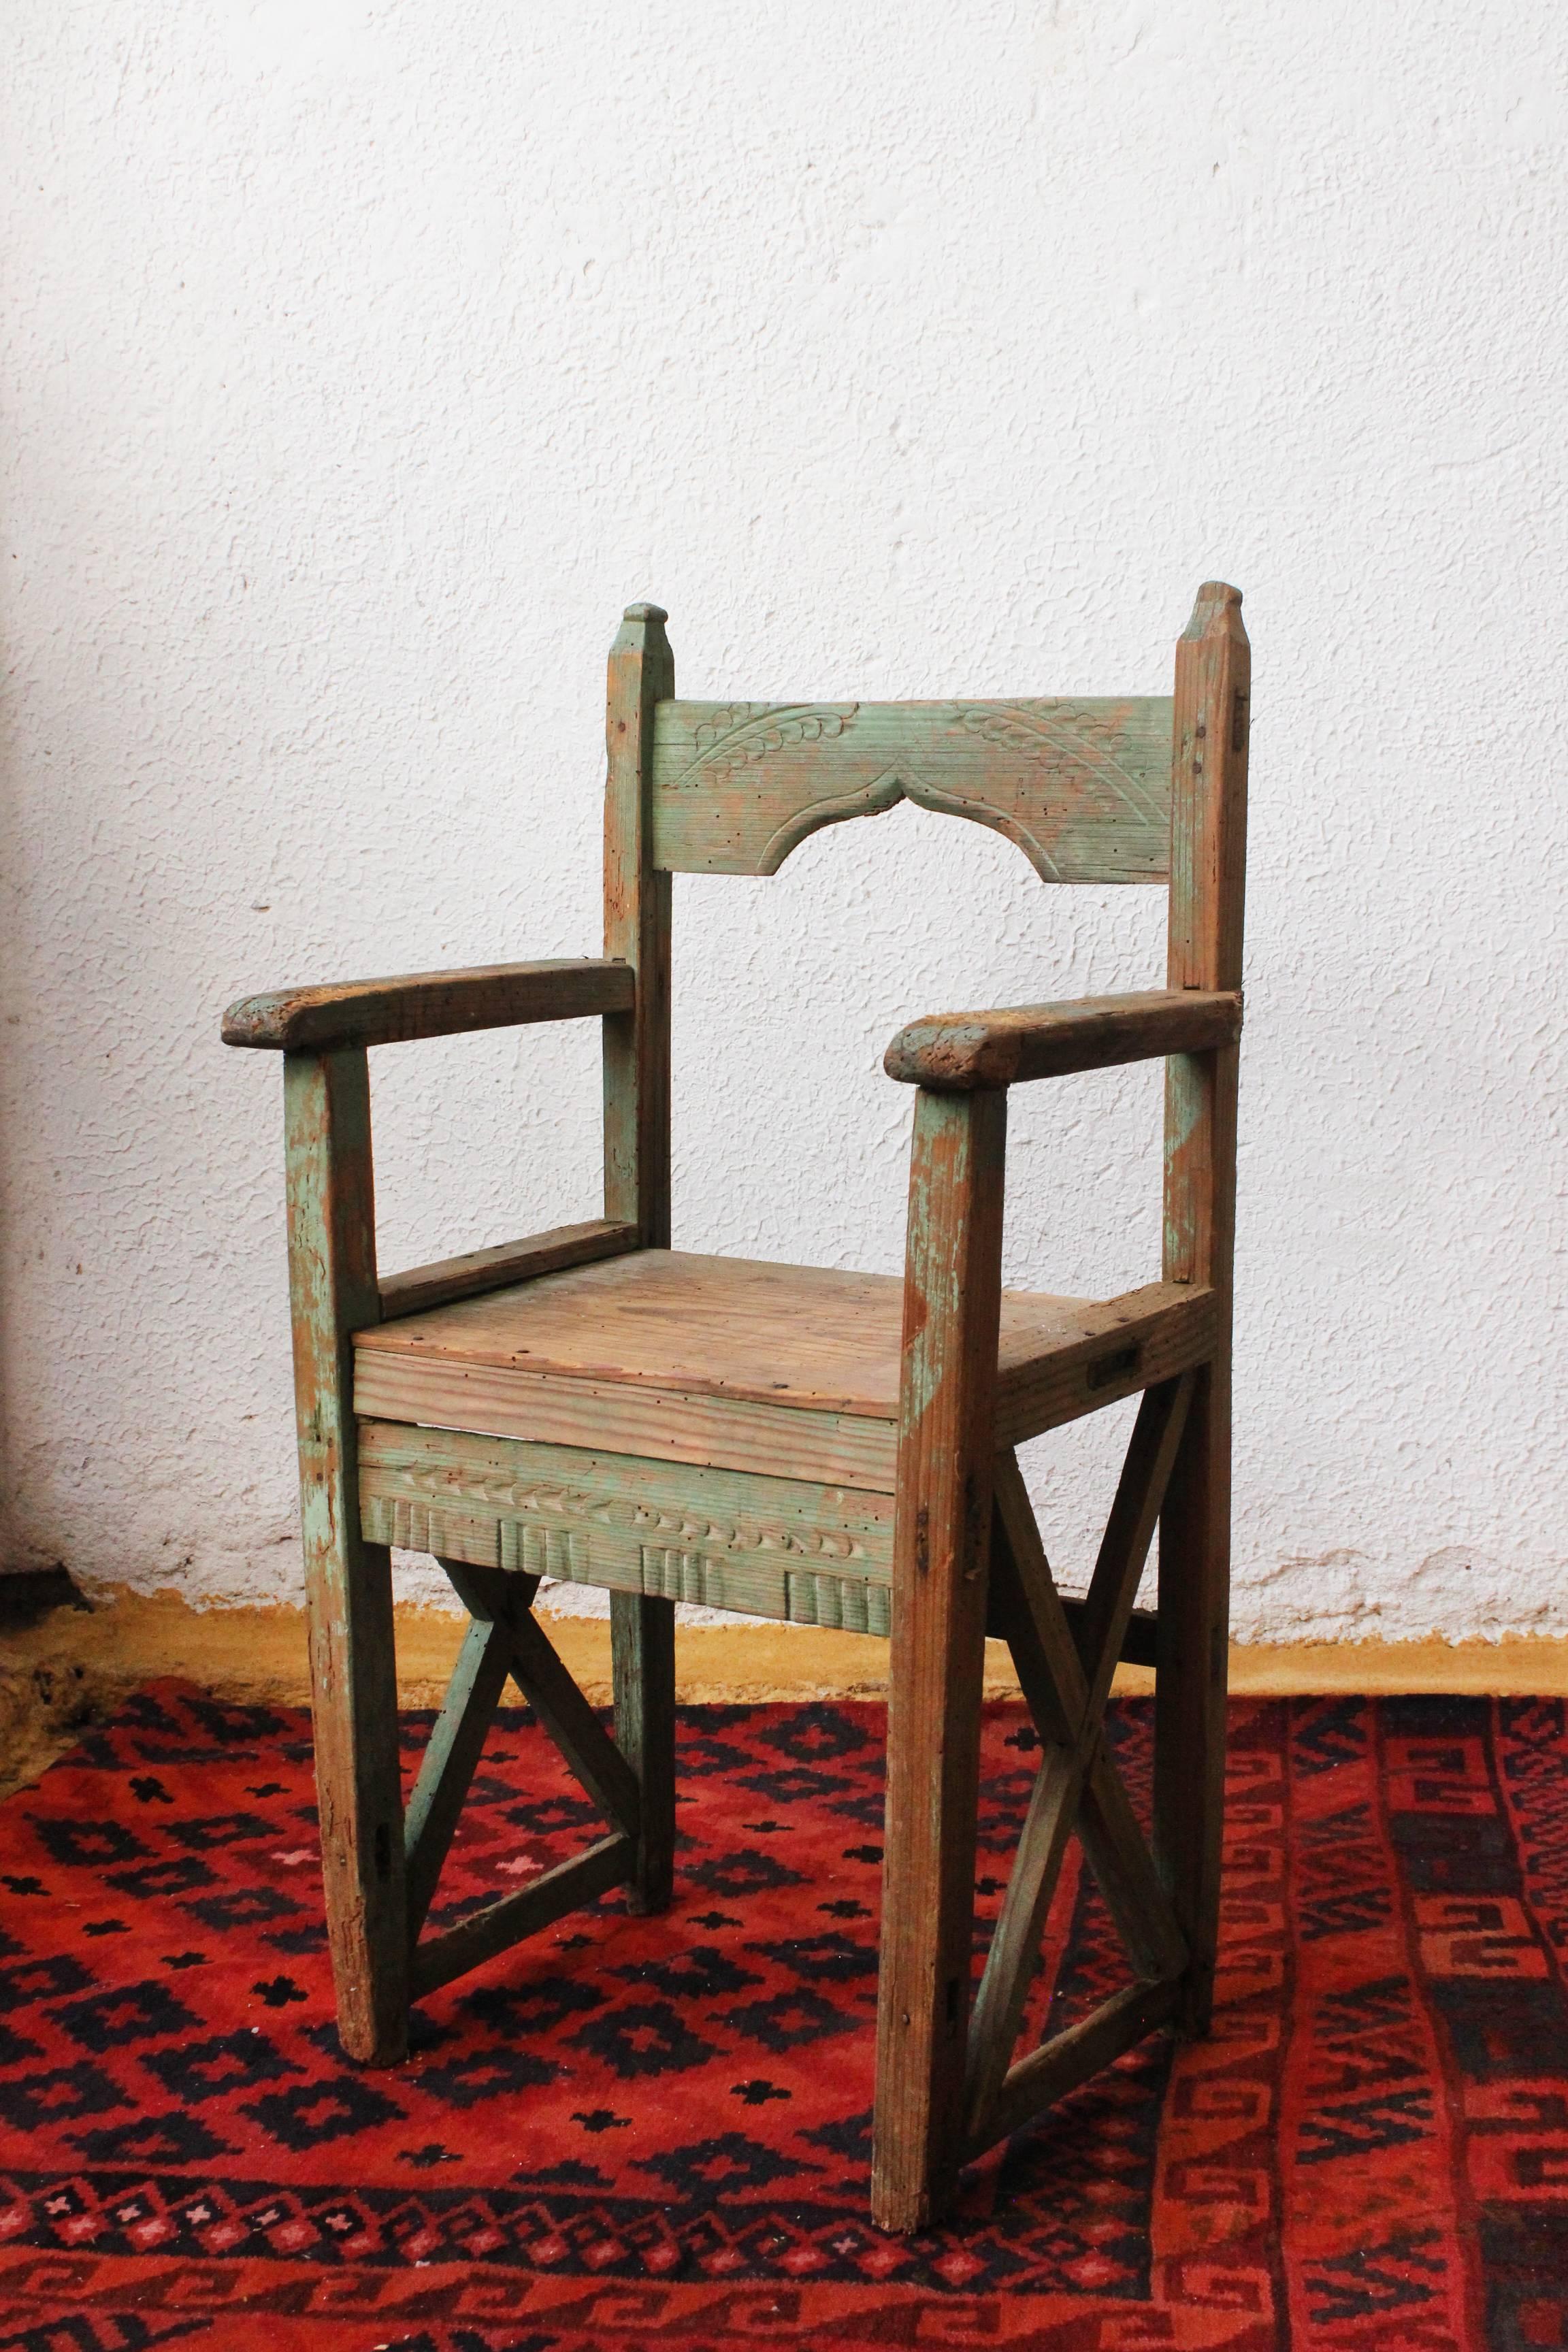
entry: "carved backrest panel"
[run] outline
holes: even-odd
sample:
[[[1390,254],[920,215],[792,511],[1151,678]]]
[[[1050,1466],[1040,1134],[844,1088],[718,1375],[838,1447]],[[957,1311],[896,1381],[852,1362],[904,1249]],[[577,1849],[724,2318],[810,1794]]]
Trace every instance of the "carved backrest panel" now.
[[[803,838],[825,824],[885,810],[902,800],[989,824],[1016,843],[1046,881],[1160,883],[1168,876],[1173,708],[1170,698],[810,704],[658,702],[654,709],[652,861],[660,870],[773,874]]]

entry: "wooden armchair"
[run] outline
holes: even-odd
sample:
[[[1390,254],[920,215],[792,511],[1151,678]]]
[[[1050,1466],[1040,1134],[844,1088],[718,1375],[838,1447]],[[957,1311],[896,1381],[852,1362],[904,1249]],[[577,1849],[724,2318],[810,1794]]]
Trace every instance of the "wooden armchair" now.
[[[1237,590],[1208,583],[1176,652],[1174,698],[776,705],[677,701],[662,611],[634,604],[609,656],[605,957],[287,991],[231,1007],[225,1039],[284,1052],[291,1293],[322,1853],[341,2035],[353,2057],[384,2065],[405,2054],[409,2002],[617,1885],[637,1909],[664,1906],[673,1882],[673,1604],[682,1599],[890,1636],[890,1696],[872,2210],[886,2229],[914,2229],[943,2211],[961,2165],[1160,2024],[1205,2031],[1216,1942],[1228,1577],[1230,1327],[1249,661]],[[906,798],[998,828],[1049,882],[1169,883],[1168,986],[1147,993],[919,1020],[892,1041],[885,1067],[916,1090],[905,1280],[682,1255],[669,1250],[669,1001],[671,872],[772,873],[809,832]],[[466,1029],[593,1016],[604,1024],[605,1216],[390,1277],[376,1271],[366,1049]],[[1163,1279],[1107,1302],[1001,1291],[1005,1130],[1010,1086],[1153,1055],[1167,1059]],[[586,1852],[440,1936],[420,1935],[489,1722],[510,1677],[520,1685],[611,1826]],[[1138,1391],[1142,1399],[1088,1598],[1057,1595],[1013,1450],[1020,1442]],[[986,1632],[1006,1638],[1043,1742],[1043,1760],[981,1985],[971,1993],[980,1696]],[[1013,2061],[1030,1969],[1068,1839],[1077,1830],[1129,1950],[1132,1981],[1084,2021]],[[389,1547],[434,1551],[473,1620],[405,1816],[400,1801]],[[614,1739],[567,1675],[530,1605],[543,1576],[609,1588],[615,1684]],[[1150,1856],[1102,1738],[1102,1714],[1119,1655],[1157,1664],[1154,1847]],[[1157,1519],[1162,1556],[1157,1618],[1132,1610]]]

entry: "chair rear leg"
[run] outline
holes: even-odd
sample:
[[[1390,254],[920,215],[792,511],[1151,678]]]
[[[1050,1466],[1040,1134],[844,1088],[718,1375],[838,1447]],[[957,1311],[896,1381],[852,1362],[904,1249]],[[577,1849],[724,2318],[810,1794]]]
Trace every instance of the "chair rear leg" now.
[[[1202,2037],[1209,2029],[1218,1934],[1223,1834],[1229,1596],[1230,1434],[1228,1367],[1222,1360],[1201,1370],[1162,1515],[1155,1712],[1154,1843],[1156,1863],[1188,1940],[1191,1958],[1177,2027],[1188,2036]]]
[[[626,1892],[629,1909],[650,1914],[667,1907],[672,1894],[675,1827],[675,1712],[674,1601],[655,1596],[614,1591],[611,1594],[612,1662],[616,1742],[638,1779],[641,1804],[637,1867]]]

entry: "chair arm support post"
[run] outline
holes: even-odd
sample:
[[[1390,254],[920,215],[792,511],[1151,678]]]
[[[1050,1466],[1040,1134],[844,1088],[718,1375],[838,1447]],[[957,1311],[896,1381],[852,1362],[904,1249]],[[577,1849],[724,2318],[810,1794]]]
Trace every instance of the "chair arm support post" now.
[[[946,2202],[962,2146],[973,1912],[980,1718],[994,1453],[1006,1108],[1004,1091],[952,1096],[921,1089],[916,1098],[907,1245],[894,1544],[882,1957],[879,1997],[878,2095],[872,2193],[874,2219],[892,2231],[921,2228]]]
[[[289,1051],[376,1045],[500,1027],[629,1012],[636,1001],[636,975],[625,961],[574,958],[290,989],[239,1000],[224,1013],[222,1038],[229,1045]]]
[[[352,1334],[378,1318],[367,1055],[363,1045],[285,1055],[289,1255],[304,1565],[309,1601],[315,1759],[327,1916],[342,2037],[349,2054],[363,2063],[392,2063],[406,2048],[405,1876],[397,1733],[390,1552],[361,1537]]]
[[[1180,986],[1163,990],[1028,1006],[931,1016],[910,1024],[891,1042],[883,1066],[893,1079],[945,1093],[975,1091],[1152,1057],[1205,1053],[1234,1044],[1242,1027],[1242,1000],[1238,990]]]

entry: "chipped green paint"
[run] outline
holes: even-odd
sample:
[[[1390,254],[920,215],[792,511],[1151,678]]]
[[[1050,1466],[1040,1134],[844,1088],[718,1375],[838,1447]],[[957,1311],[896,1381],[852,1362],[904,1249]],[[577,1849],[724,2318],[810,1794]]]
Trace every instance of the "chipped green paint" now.
[[[407,1997],[405,1871],[389,1554],[362,1536],[357,1496],[357,1433],[352,1405],[352,1332],[378,1318],[366,1051],[361,1047],[285,1055],[288,1220],[303,1550],[309,1608],[317,1779],[327,1915],[342,2036],[350,2054],[364,2062],[389,2063],[405,2049]]]
[[[902,801],[989,825],[1015,842],[1047,882],[1156,883],[1165,878],[1168,856],[1172,704],[1168,698],[1058,698],[1031,700],[815,704],[659,702],[654,714],[652,829],[654,863],[663,870],[771,875],[805,837],[824,825],[886,811]]]
[[[861,1584],[890,1580],[893,1503],[887,1494],[541,1444],[372,1422],[361,1433],[360,1503],[365,1530],[382,1542],[568,1581],[809,1623],[843,1622],[865,1630],[867,1603],[855,1596]],[[837,1595],[818,1602],[817,1586]]]

